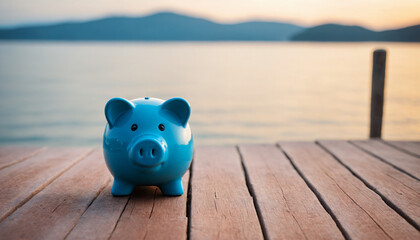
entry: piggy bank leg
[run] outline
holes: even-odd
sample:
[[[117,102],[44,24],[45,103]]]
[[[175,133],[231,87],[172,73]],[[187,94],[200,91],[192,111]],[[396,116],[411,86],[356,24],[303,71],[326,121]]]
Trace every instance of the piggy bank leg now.
[[[173,196],[179,196],[183,194],[184,192],[182,182],[182,178],[180,178],[175,180],[158,186],[161,190],[164,195]]]
[[[133,190],[135,187],[135,185],[131,184],[121,180],[115,179],[111,190],[112,195],[117,196],[121,196],[130,195]]]

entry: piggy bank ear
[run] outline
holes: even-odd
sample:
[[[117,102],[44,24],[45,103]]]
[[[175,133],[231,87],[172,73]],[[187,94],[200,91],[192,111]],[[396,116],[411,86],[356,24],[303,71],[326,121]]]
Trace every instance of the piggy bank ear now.
[[[111,98],[107,103],[105,107],[105,115],[110,128],[114,127],[117,121],[122,115],[128,111],[131,111],[135,107],[133,103],[128,100],[121,98]]]
[[[184,127],[186,126],[190,116],[190,112],[191,112],[189,103],[185,100],[181,98],[173,98],[164,102],[161,108],[162,111],[166,114],[170,115],[175,121],[179,123]]]

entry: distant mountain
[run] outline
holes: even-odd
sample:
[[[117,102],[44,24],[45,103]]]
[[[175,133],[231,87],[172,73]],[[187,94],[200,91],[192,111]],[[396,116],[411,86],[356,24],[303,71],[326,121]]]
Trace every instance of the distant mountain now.
[[[303,30],[303,27],[292,24],[277,22],[272,22],[256,21],[233,24],[223,24],[217,23],[204,19],[187,16],[169,12],[163,12],[141,17],[111,17],[85,22],[70,22],[57,24],[38,26],[19,27],[11,29],[0,29],[0,40],[68,40],[87,41],[91,40],[108,41],[283,41],[290,40],[291,36]]]
[[[420,25],[417,25],[399,29],[383,31],[374,31],[358,26],[350,26],[334,24],[326,24],[324,25],[316,26],[302,31],[299,33],[295,34],[292,38],[293,41],[358,41],[387,41],[410,42],[420,42]]]
[[[420,25],[412,26],[404,28],[377,32],[358,26],[350,26],[334,24],[328,24],[307,28],[292,24],[278,22],[254,21],[232,24],[222,24],[199,18],[168,12],[162,12],[142,17],[111,17],[83,22],[69,22],[46,25],[25,26],[13,28],[0,28],[0,40],[55,40],[78,41],[286,41],[290,40],[295,41],[385,41],[420,42]]]

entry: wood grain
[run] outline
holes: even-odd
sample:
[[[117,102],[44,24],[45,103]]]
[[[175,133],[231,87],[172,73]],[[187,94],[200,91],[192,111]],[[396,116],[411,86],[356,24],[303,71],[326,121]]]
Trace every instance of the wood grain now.
[[[57,177],[68,169],[92,151],[92,149],[84,148],[51,148],[24,161],[5,168],[0,171],[0,221],[10,214],[16,209],[33,196],[40,191]]]
[[[420,201],[419,181],[388,163],[396,155],[400,162],[405,162],[408,156],[415,159],[413,145],[406,143],[393,147],[381,140],[371,148],[376,154],[344,141],[321,141],[319,145],[315,143],[280,143],[287,155],[273,145],[252,145],[240,146],[243,163],[242,167],[240,154],[235,147],[196,147],[191,174],[191,196],[187,199],[188,173],[184,176],[185,195],[178,197],[164,197],[156,187],[138,187],[130,197],[111,197],[110,190],[112,185],[111,176],[106,168],[101,151],[84,148],[59,148],[45,149],[32,155],[30,150],[24,148],[19,152],[19,147],[0,150],[0,161],[13,163],[0,170],[0,239],[127,239],[138,238],[161,239],[261,239],[265,236],[269,239],[333,239],[345,237],[349,239],[420,239],[418,228]]]
[[[352,143],[372,154],[389,163],[414,177],[418,180],[420,179],[420,158],[418,158],[403,152],[395,148],[385,144],[379,140],[369,140],[365,141],[352,141]]]
[[[346,141],[320,141],[320,144],[323,146],[361,178],[382,195],[405,214],[419,225],[420,221],[420,182],[410,177],[398,170],[361,150]],[[415,232],[416,230],[407,226],[407,221],[394,221],[391,226],[387,227],[390,231],[394,231],[393,235],[403,234],[408,231]]]
[[[128,196],[122,197],[113,197],[111,194],[111,190],[113,181],[109,181],[106,187],[84,213],[76,225],[69,234],[66,239],[109,239],[110,236],[114,228],[126,205],[129,198]]]
[[[4,168],[20,162],[25,160],[41,152],[47,148],[39,147],[24,147],[12,146],[8,146],[6,147],[1,147],[0,150],[0,170]]]
[[[386,141],[386,143],[391,145],[395,147],[408,152],[413,155],[417,157],[420,157],[420,142],[418,141],[408,141],[410,142],[404,141]]]
[[[111,239],[187,239],[187,227],[188,223],[187,214],[187,194],[189,175],[189,171],[183,176],[184,195],[175,197],[164,196],[157,187],[137,187],[131,196],[111,236]]]
[[[106,168],[103,158],[102,151],[97,150],[83,160],[78,162],[68,171],[59,177],[44,189],[36,195],[2,222],[0,224],[0,236],[6,236],[11,239],[63,239],[74,226],[83,213],[94,199],[105,186],[110,179],[110,174]]]
[[[255,208],[247,187],[241,164],[240,157],[236,148],[232,147],[198,147],[195,152],[195,156],[192,167],[191,190],[191,216],[190,235],[191,239],[262,239],[263,235]]]
[[[314,143],[302,143],[281,143],[281,146],[291,159],[294,164],[297,168],[323,199],[330,209],[332,214],[336,217],[349,237],[353,239],[418,239],[419,235],[410,225],[404,225],[405,220],[392,209],[384,203],[380,196],[365,186],[363,182],[358,179],[349,171],[328,153]],[[407,231],[398,231],[395,226],[405,226]]]
[[[260,210],[267,233],[268,239],[345,239],[331,217],[322,206],[315,195],[306,184],[277,146],[273,145],[247,145],[240,146],[240,150],[256,200]]]

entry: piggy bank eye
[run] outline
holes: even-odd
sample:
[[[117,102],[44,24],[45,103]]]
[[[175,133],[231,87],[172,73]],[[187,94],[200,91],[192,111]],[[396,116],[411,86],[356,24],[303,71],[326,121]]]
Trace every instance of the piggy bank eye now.
[[[160,131],[164,131],[165,130],[165,126],[163,124],[159,124],[158,128],[159,128]]]
[[[138,127],[137,124],[133,124],[131,127],[132,132],[133,131],[136,131]]]

